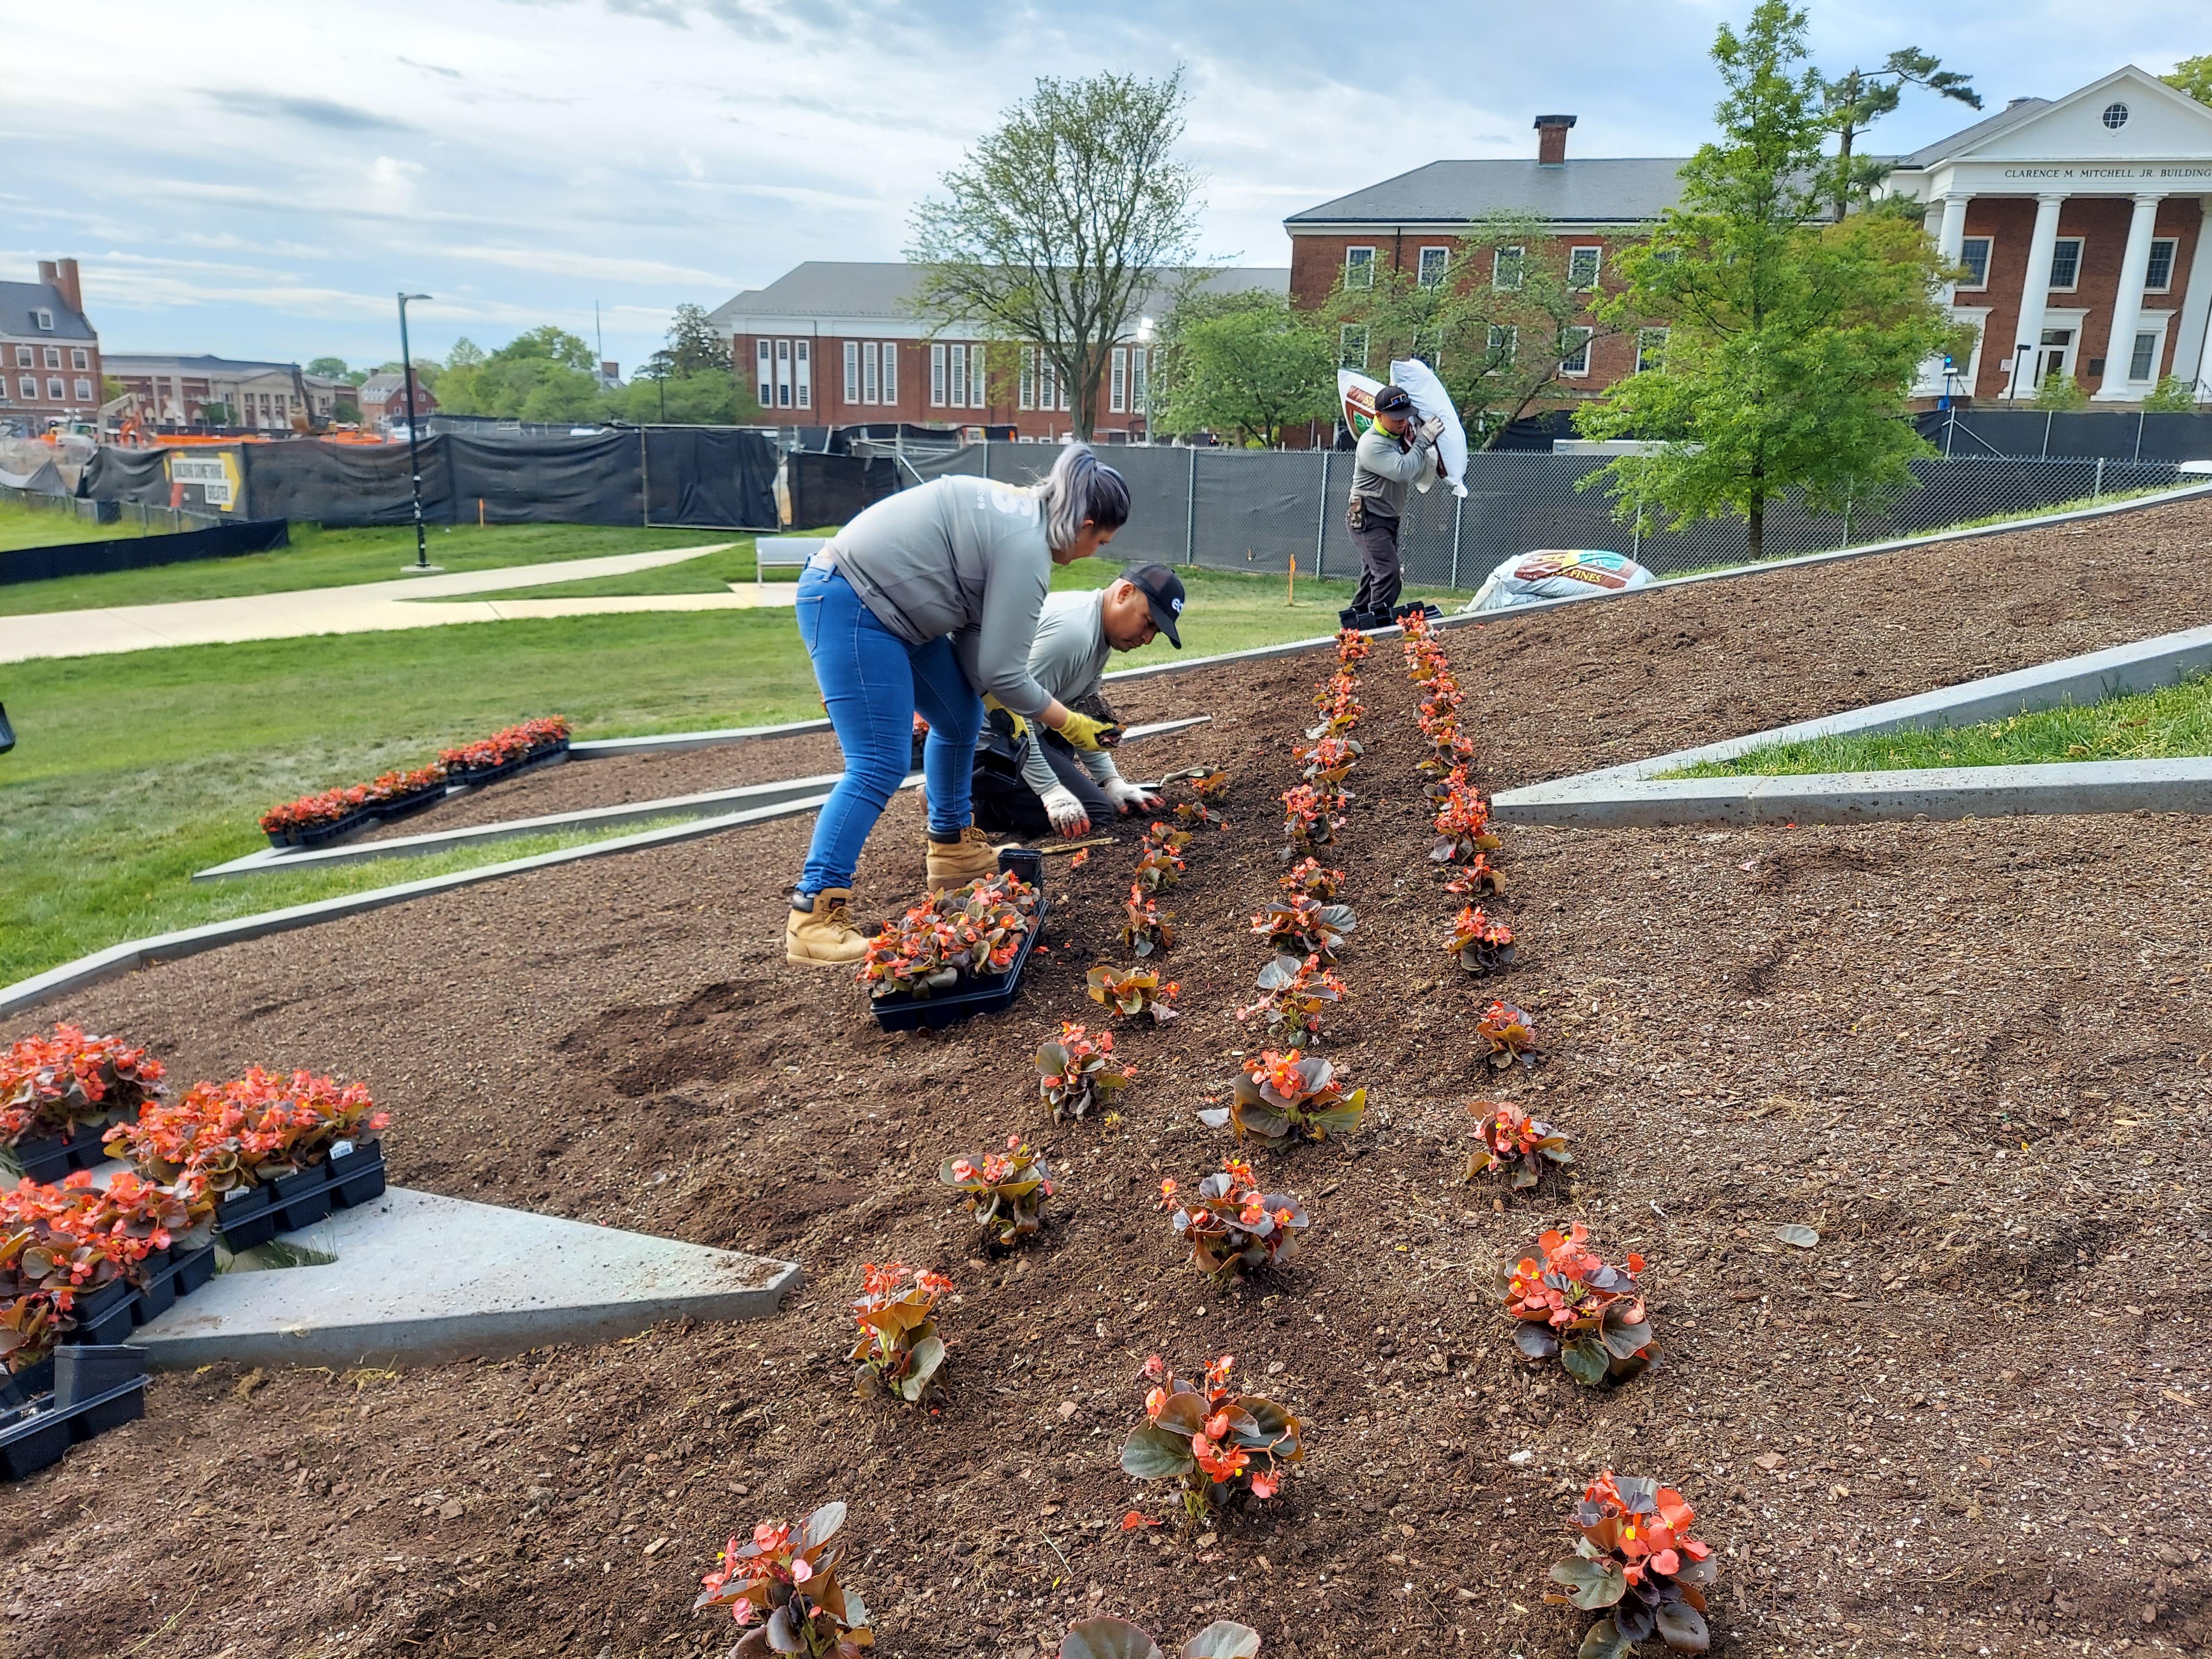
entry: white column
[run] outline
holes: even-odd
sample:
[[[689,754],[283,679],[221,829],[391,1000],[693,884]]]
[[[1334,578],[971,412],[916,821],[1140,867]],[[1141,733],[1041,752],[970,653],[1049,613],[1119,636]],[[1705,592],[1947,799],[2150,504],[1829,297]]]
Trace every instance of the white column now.
[[[2136,194],[2118,281],[2106,356],[2106,368],[2094,401],[2130,401],[2145,394],[2156,380],[2157,364],[2152,364],[2151,380],[2136,388],[2128,379],[2134,343],[2141,319],[2142,306],[2157,212],[2161,198],[2155,194]]]
[[[2064,197],[2053,194],[2039,197],[2011,360],[2008,366],[2007,398],[2029,397],[2036,354],[2040,346],[2060,210]]]
[[[1960,259],[1963,245],[1964,224],[1968,198],[1964,194],[1948,194],[1938,198],[1941,214],[1936,239],[1939,254],[1947,264],[1955,266]],[[1942,301],[1948,306],[1954,298],[1955,284],[1947,284]]]
[[[2200,200],[2201,218],[2191,264],[2191,274],[2182,306],[2172,372],[2185,381],[2195,380],[2199,400],[2212,400],[2212,363],[2204,357],[2209,319],[2212,319],[2212,196]]]

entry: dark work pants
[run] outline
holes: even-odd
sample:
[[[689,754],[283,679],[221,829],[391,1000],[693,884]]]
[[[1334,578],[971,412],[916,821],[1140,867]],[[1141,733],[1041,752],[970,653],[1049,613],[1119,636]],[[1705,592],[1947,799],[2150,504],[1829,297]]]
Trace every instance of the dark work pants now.
[[[1006,757],[988,749],[978,750],[972,781],[974,823],[988,833],[1031,839],[1054,833],[1042,802]],[[1042,737],[1043,755],[1060,782],[1080,800],[1096,829],[1116,817],[1117,810],[1063,740],[1049,732]],[[1030,741],[1039,740],[1033,725]]]
[[[1397,604],[1402,586],[1399,547],[1400,520],[1377,513],[1371,501],[1365,506],[1363,527],[1351,530],[1351,537],[1361,556],[1362,574],[1352,604],[1356,611],[1386,611]]]

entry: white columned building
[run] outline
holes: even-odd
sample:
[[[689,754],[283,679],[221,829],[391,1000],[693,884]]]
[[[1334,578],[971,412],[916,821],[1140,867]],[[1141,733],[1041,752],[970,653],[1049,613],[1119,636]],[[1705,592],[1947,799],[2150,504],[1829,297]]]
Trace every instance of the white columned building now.
[[[1929,366],[1917,392],[1969,398],[1983,404],[2030,402],[2051,376],[2069,375],[2099,404],[2138,404],[2169,376],[2192,386],[2200,403],[2212,403],[2212,362],[2207,362],[2208,319],[2212,305],[2212,111],[2131,64],[2057,100],[2026,99],[1897,162],[1887,179],[1887,191],[1925,204],[1929,232],[1946,257],[1966,272],[1945,294],[1953,314],[1976,329],[1978,343],[1967,362]]]

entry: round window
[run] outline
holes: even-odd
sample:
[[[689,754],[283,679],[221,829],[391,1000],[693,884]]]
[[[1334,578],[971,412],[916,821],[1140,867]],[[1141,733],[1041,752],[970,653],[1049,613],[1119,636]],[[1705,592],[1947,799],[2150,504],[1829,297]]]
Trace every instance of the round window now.
[[[2103,124],[2109,129],[2117,130],[2124,125],[2129,119],[2130,112],[2128,106],[2123,102],[2114,102],[2106,107],[2102,112]]]

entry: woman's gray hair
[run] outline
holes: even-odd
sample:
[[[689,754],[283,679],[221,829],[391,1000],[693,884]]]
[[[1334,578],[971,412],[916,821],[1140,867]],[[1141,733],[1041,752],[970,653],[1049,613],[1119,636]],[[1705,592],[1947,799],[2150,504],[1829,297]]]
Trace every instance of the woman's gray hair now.
[[[1064,447],[1048,476],[1034,488],[1042,507],[1048,545],[1056,553],[1073,547],[1086,520],[1101,530],[1119,530],[1129,516],[1129,491],[1122,475],[1111,466],[1098,462],[1090,447],[1073,442]]]

